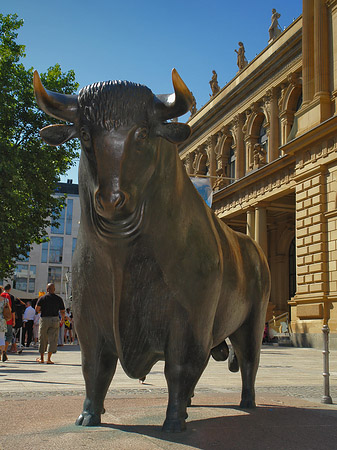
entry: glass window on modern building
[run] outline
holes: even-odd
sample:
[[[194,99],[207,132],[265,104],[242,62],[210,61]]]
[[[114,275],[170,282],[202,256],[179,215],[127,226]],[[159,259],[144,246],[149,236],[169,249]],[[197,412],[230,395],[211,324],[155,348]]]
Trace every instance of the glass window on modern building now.
[[[75,248],[76,248],[77,238],[73,238],[72,241],[72,256],[73,256]]]
[[[48,283],[53,283],[55,286],[56,292],[61,292],[62,269],[62,267],[57,267],[49,266],[48,269]]]
[[[36,270],[36,265],[30,265],[29,268],[29,274],[28,291],[29,293],[33,293],[35,292],[35,288]]]
[[[18,290],[27,291],[28,279],[28,265],[26,264],[17,264],[14,273],[13,287]]]
[[[71,235],[72,231],[72,226],[73,208],[73,201],[72,199],[68,199],[67,201],[67,205],[66,222],[66,233],[67,235]]]
[[[79,227],[80,217],[80,210],[78,190],[78,184],[66,183],[59,183],[54,196],[67,196],[66,201],[65,208],[61,211],[60,218],[54,221],[53,225],[46,229],[48,241],[40,244],[32,244],[29,258],[22,258],[17,260],[18,265],[26,263],[26,273],[24,274],[19,270],[16,274],[16,282],[19,288],[37,295],[41,290],[44,291],[49,279],[56,283],[56,293],[64,297],[66,288],[64,281],[64,276],[71,264],[72,254],[76,245],[76,240]],[[54,266],[61,270],[47,269]],[[56,223],[60,224],[60,228],[56,228]],[[63,251],[64,246],[71,247]],[[14,288],[14,278],[11,281]],[[69,294],[72,288],[69,285]]]
[[[62,263],[63,249],[63,238],[61,237],[53,237],[53,235],[50,239],[49,254],[49,263]]]
[[[17,264],[14,273],[13,286],[15,289],[27,292],[27,290],[31,293],[35,292],[36,267],[36,265],[32,265],[28,266],[27,264]]]
[[[41,263],[47,263],[48,257],[48,247],[49,243],[48,242],[44,242],[42,243],[41,258]]]
[[[51,228],[51,233],[54,234],[64,234],[65,222],[65,209],[64,207],[61,211],[61,215],[60,216],[57,220],[52,223]]]

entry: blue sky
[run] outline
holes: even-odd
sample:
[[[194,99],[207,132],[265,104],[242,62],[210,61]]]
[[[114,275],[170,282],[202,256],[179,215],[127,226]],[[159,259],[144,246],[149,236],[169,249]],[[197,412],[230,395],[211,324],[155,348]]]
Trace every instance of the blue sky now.
[[[271,11],[274,7],[281,15],[279,23],[283,29],[291,24],[302,12],[302,0],[279,0],[271,2],[266,0],[242,0],[238,1],[216,0],[211,1],[193,0],[145,0],[141,1],[131,0],[67,0],[50,1],[42,0],[7,0],[1,9],[2,14],[17,13],[25,22],[19,33],[18,42],[26,46],[26,57],[23,61],[27,68],[32,66],[40,72],[59,62],[63,71],[74,69],[80,88],[94,82],[115,79],[129,80],[147,85],[155,94],[172,92],[171,69],[175,67],[196,98],[198,109],[209,100],[210,89],[209,84],[213,69],[217,71],[219,84],[221,88],[237,74],[236,50],[240,40],[244,43],[247,58],[249,62],[267,46],[269,37],[268,31],[271,21]],[[71,178],[77,183],[77,167],[61,180]]]

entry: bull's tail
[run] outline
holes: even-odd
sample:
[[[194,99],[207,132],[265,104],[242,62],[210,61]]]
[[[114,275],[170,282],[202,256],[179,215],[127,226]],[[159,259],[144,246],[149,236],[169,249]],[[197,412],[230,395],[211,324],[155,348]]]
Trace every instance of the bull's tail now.
[[[228,365],[228,369],[232,372],[238,372],[239,370],[239,366],[237,358],[235,353],[233,347],[231,347],[229,353]]]

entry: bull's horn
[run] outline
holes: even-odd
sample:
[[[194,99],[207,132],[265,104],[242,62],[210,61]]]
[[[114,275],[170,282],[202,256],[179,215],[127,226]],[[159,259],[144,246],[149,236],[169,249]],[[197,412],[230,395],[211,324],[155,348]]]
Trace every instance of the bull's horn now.
[[[178,117],[184,114],[189,111],[191,106],[193,102],[193,98],[192,94],[184,82],[179,75],[175,68],[172,71],[172,81],[175,93],[166,95],[166,94],[156,96],[155,110],[162,120],[165,120]]]
[[[78,104],[77,101],[77,95],[70,95],[57,93],[46,90],[42,84],[38,72],[34,70],[34,76],[33,81],[35,97],[39,106],[43,111],[49,115],[61,120],[70,122],[74,123],[77,115]]]

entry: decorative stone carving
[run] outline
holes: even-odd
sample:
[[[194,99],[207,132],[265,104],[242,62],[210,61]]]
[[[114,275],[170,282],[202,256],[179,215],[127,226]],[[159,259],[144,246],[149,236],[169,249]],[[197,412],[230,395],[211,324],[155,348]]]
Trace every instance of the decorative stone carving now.
[[[285,84],[281,84],[280,89],[281,89],[281,93],[279,98],[278,100],[278,104],[279,110],[282,110],[283,102],[285,94],[286,89],[286,85]]]
[[[188,167],[188,155],[187,157],[182,159],[183,164],[185,169],[187,173],[188,174],[189,174]]]
[[[237,54],[237,63],[239,70],[240,71],[244,69],[248,64],[248,62],[245,56],[245,50],[244,46],[242,42],[238,42],[239,48],[237,51],[236,49],[234,50]]]
[[[246,121],[245,119],[242,129],[244,135],[245,134],[247,133],[249,120],[252,113],[252,111],[249,107],[245,112],[246,117]]]
[[[257,114],[261,113],[261,106],[260,102],[254,102],[251,106],[250,108],[251,112]]]
[[[198,147],[193,164],[194,173],[197,175],[206,175],[208,170],[208,164],[209,166],[207,152],[205,146],[206,145],[202,145]]]
[[[287,78],[289,83],[290,84],[295,87],[299,85],[300,83],[300,78],[298,73],[294,72],[294,73],[289,74]]]
[[[271,42],[279,36],[282,32],[282,30],[280,26],[279,27],[278,19],[282,16],[278,13],[277,13],[276,9],[272,9],[271,25],[269,28],[269,42]]]
[[[217,74],[215,70],[212,71],[213,74],[211,79],[209,83],[212,91],[212,94],[210,94],[210,97],[212,97],[216,95],[220,90],[220,88],[218,84],[217,78]]]
[[[248,208],[252,203],[262,192],[266,193],[275,190],[276,188],[281,189],[286,185],[292,184],[293,186],[295,173],[295,165],[283,169],[276,175],[272,174],[255,184],[248,186],[242,190],[234,192],[232,195],[228,196],[220,201],[216,202],[214,212],[220,216],[226,212],[232,211],[238,208],[241,210],[244,208]]]
[[[184,163],[185,168],[188,175],[193,175],[193,164],[195,156],[195,152],[191,152],[187,154],[183,161]]]
[[[263,98],[263,108],[265,112],[265,117],[267,122],[266,127],[268,127],[270,120],[269,121],[271,110],[271,109],[272,90],[268,89],[265,96]]]
[[[260,144],[256,143],[253,148],[253,169],[257,169],[261,167],[266,164],[266,152],[265,150]]]
[[[213,146],[215,158],[215,173],[218,178],[215,181],[212,188],[216,191],[222,188],[226,185],[225,181],[227,181],[220,178],[226,176],[226,162],[223,153],[222,154],[224,137],[228,132],[228,126],[221,129],[218,133],[212,136],[213,140]]]

